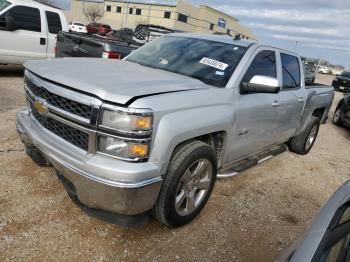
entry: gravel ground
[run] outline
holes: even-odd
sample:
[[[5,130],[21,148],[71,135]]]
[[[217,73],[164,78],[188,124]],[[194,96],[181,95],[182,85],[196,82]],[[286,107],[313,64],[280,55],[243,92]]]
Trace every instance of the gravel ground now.
[[[122,228],[87,216],[72,202],[50,168],[42,168],[35,165],[26,155],[15,131],[15,116],[17,109],[25,105],[22,86],[23,77],[21,68],[0,67],[0,251],[0,261],[57,260],[132,261],[272,261],[302,234],[317,213],[337,187],[350,178],[349,158],[350,148],[350,131],[337,127],[330,123],[321,127],[319,137],[311,153],[306,156],[301,156],[288,152],[282,154],[231,179],[219,181],[207,206],[198,218],[190,224],[178,229],[169,229],[154,221],[140,228],[134,229]],[[332,76],[319,76],[318,81],[327,84],[331,82]],[[334,104],[335,106],[342,95],[337,92]]]

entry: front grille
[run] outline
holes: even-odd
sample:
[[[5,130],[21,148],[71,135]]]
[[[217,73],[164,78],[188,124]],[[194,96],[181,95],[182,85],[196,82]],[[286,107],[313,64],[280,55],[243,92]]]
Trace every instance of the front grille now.
[[[88,146],[89,136],[88,134],[72,127],[58,121],[54,119],[47,117],[44,116],[37,112],[32,103],[30,103],[31,110],[32,114],[37,121],[44,127],[53,133],[70,143],[86,151],[88,150]]]
[[[39,97],[43,99],[49,104],[53,106],[73,114],[87,119],[91,119],[92,110],[91,106],[86,105],[66,98],[52,93],[43,87],[40,87],[36,85],[27,79],[26,82],[27,86],[35,96]]]

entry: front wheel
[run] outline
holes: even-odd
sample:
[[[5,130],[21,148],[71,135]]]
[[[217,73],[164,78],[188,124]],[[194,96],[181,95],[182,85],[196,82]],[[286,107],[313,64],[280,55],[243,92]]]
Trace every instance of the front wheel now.
[[[304,130],[297,136],[292,138],[289,143],[289,148],[291,151],[301,155],[305,155],[305,154],[309,153],[315,142],[319,131],[320,122],[318,118],[313,116],[312,115],[309,122]]]
[[[208,145],[200,141],[193,141],[179,147],[175,152],[170,162],[168,170],[163,183],[161,191],[153,211],[154,217],[164,224],[170,227],[176,227],[184,225],[188,223],[198,215],[204,207],[210,196],[215,184],[217,173],[217,161],[216,156],[212,148]]]

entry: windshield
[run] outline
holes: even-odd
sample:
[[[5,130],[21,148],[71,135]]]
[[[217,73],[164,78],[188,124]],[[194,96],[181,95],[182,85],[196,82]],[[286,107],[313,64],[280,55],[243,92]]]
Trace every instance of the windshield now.
[[[237,45],[199,39],[182,37],[164,36],[148,44],[129,55],[126,60],[140,64],[149,67],[168,71],[198,79],[204,83],[219,87],[224,87],[227,83],[247,49],[248,48]]]
[[[4,0],[0,0],[0,12],[4,9],[10,5],[12,4],[8,1]]]
[[[344,72],[340,75],[343,77],[345,77],[350,78],[350,72]]]

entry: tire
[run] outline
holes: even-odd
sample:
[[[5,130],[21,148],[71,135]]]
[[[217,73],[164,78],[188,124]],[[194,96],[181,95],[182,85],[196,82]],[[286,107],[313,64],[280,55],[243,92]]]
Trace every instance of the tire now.
[[[26,145],[25,148],[26,153],[33,161],[35,163],[40,166],[51,166],[51,164],[42,154],[35,146],[30,146]]]
[[[216,154],[210,146],[200,141],[193,141],[180,146],[174,153],[169,164],[168,170],[163,182],[160,194],[153,210],[153,216],[159,221],[169,227],[178,227],[186,224],[193,220],[201,211],[207,203],[215,184],[217,173],[217,163]],[[200,172],[201,170],[206,172]],[[201,169],[201,167],[206,169]]]
[[[342,126],[343,124],[341,120],[342,112],[341,103],[336,109],[336,110],[333,116],[333,123],[338,126]]]
[[[304,130],[297,136],[292,138],[289,142],[289,149],[293,152],[302,155],[306,155],[312,148],[316,140],[319,130],[320,122],[319,118],[312,116],[309,122]]]

